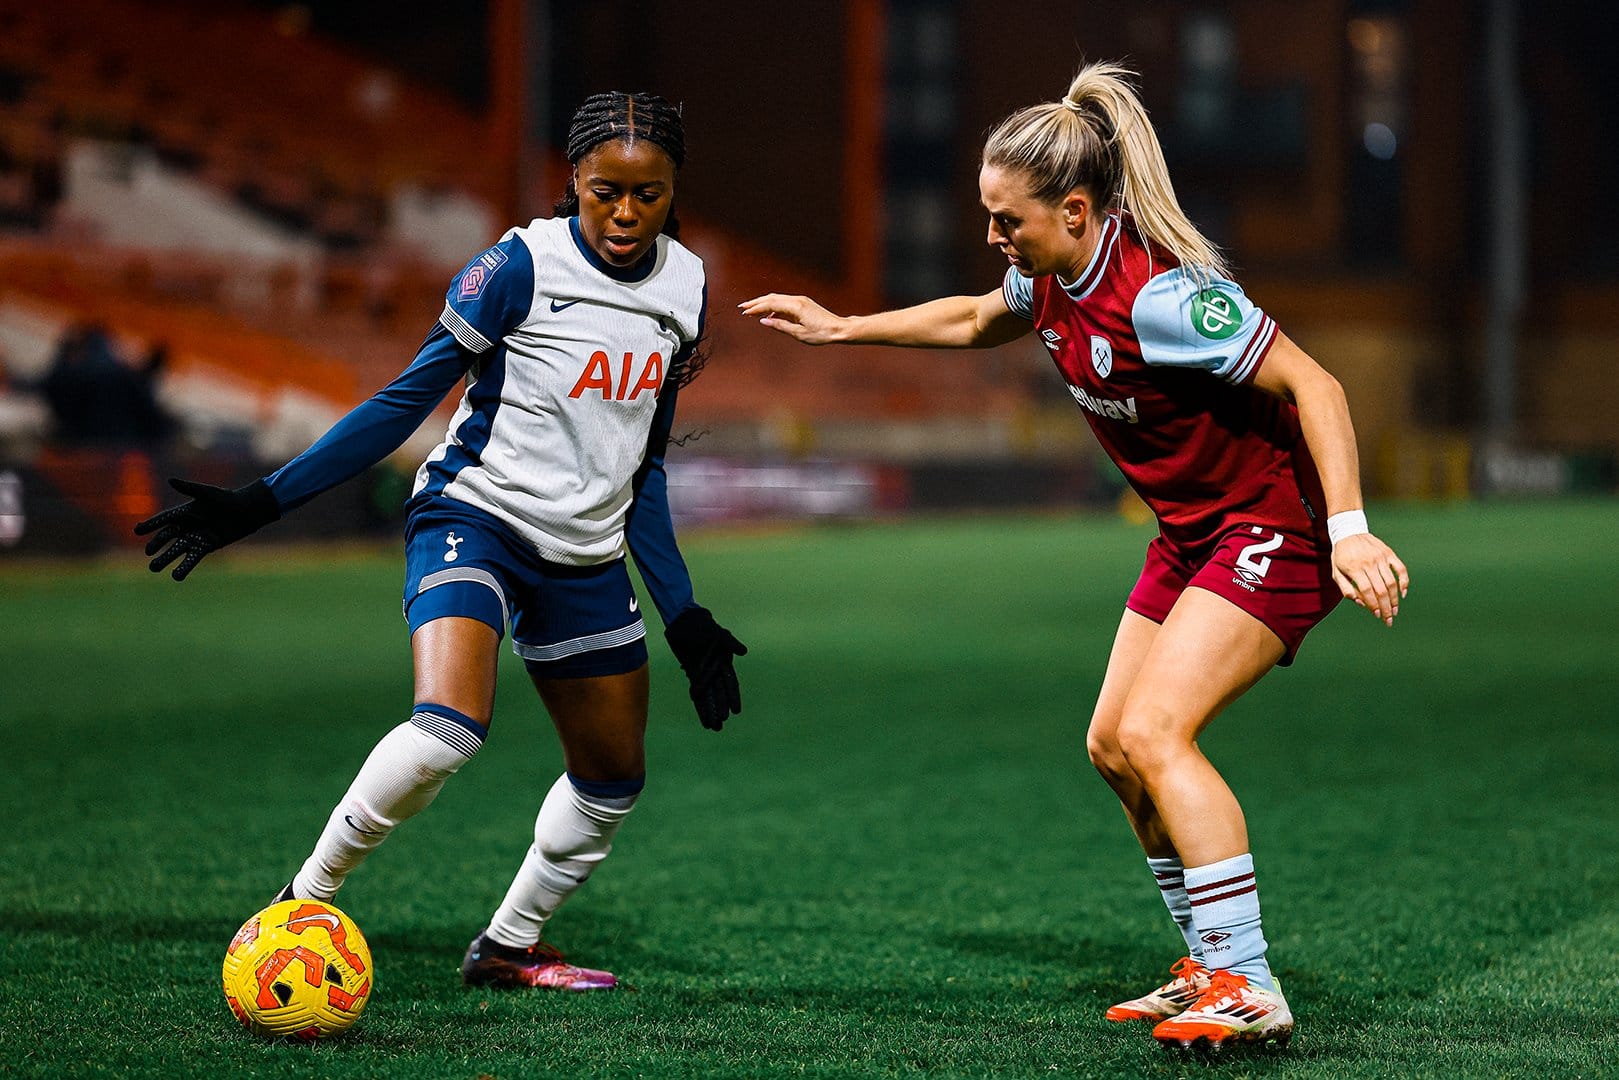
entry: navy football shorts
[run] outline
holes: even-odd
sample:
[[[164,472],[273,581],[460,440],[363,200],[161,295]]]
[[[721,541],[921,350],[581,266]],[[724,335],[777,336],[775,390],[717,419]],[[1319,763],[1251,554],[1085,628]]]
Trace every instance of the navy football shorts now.
[[[612,675],[633,671],[647,662],[646,632],[624,559],[590,566],[572,566],[545,561],[507,525],[486,512],[456,500],[436,496],[412,506],[407,520],[404,611],[411,633],[433,619],[459,616],[483,621],[503,637],[510,624],[514,650],[537,677],[570,678]]]

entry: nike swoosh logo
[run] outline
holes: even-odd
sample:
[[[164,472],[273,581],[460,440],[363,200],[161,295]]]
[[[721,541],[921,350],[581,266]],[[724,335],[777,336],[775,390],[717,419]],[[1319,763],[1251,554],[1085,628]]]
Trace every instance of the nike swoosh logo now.
[[[632,598],[629,603],[629,610],[632,614],[638,611],[638,598]]]
[[[357,832],[369,836],[379,836],[384,834],[380,832],[365,829],[358,825],[354,820],[351,815],[345,814],[344,821]]]
[[[334,915],[329,913],[316,913],[289,920],[284,926],[297,934],[310,924],[324,926],[330,931],[335,931],[341,928],[340,920]]]
[[[557,300],[553,299],[550,304],[550,310],[554,313],[559,312],[580,302],[582,298],[559,303]]]

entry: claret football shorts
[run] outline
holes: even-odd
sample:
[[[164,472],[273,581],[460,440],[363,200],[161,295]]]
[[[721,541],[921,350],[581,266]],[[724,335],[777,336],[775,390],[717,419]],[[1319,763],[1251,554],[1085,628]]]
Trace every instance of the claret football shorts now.
[[[1280,638],[1286,651],[1279,664],[1290,665],[1306,634],[1334,609],[1343,596],[1330,573],[1330,553],[1314,538],[1259,525],[1242,525],[1225,532],[1207,554],[1195,558],[1159,536],[1150,541],[1143,570],[1125,607],[1161,624],[1184,589],[1193,585],[1217,594],[1257,619]]]
[[[438,497],[413,505],[407,521],[404,611],[411,633],[433,619],[456,616],[483,621],[503,637],[510,625],[514,650],[536,676],[570,678],[623,674],[647,663],[646,630],[624,560],[588,566],[563,565],[543,560],[500,519],[454,499]]]

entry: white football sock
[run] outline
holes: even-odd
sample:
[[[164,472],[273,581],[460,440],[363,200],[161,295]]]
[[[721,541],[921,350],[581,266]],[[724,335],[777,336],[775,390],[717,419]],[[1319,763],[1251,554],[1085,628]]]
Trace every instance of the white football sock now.
[[[431,804],[448,777],[458,770],[481,747],[486,729],[463,714],[443,706],[425,703],[417,705],[410,720],[392,730],[376,745],[346,793],[332,813],[314,849],[293,880],[294,897],[329,901],[347,877],[399,824]]]
[[[586,880],[611,850],[612,840],[637,799],[636,792],[620,796],[585,794],[565,772],[550,789],[536,819],[535,839],[502,904],[491,919],[486,934],[499,944],[522,948],[538,943],[545,920]]]

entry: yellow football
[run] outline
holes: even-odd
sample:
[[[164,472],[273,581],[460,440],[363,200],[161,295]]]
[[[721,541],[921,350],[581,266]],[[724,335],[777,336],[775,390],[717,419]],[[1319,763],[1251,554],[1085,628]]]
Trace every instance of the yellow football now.
[[[329,902],[293,900],[272,904],[248,920],[233,937],[223,963],[223,988],[230,1010],[248,1030],[268,1038],[289,1037],[310,1040],[336,1035],[350,1027],[365,1009],[373,986],[372,957],[357,924]]]

